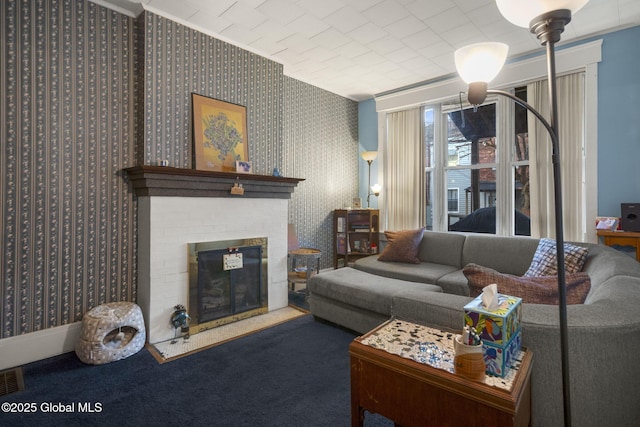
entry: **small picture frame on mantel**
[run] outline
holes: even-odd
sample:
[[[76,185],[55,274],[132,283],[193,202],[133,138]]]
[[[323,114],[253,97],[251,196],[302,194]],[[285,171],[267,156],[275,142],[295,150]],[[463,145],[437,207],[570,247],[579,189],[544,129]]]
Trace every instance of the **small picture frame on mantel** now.
[[[252,174],[253,172],[252,167],[252,163],[248,161],[242,161],[238,160],[239,161],[236,161],[236,173]]]
[[[355,197],[352,202],[354,210],[355,209],[360,209],[362,206],[361,198],[359,197]]]

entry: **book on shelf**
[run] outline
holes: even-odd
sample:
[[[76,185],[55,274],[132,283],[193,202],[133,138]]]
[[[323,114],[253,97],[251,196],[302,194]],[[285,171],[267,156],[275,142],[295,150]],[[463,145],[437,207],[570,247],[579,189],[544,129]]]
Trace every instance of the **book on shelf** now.
[[[351,223],[351,227],[355,229],[368,229],[370,226],[371,225],[367,222],[363,222],[365,223]]]
[[[347,253],[347,248],[346,237],[343,235],[338,235],[337,238],[336,242],[337,246],[337,253],[343,255]]]

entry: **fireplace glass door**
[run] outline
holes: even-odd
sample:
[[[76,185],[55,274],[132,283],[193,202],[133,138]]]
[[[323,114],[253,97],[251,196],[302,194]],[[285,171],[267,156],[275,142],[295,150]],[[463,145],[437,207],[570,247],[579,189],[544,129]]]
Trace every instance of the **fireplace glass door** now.
[[[244,246],[236,248],[199,251],[197,255],[198,273],[198,314],[198,323],[214,320],[255,309],[261,307],[262,267],[262,246]]]

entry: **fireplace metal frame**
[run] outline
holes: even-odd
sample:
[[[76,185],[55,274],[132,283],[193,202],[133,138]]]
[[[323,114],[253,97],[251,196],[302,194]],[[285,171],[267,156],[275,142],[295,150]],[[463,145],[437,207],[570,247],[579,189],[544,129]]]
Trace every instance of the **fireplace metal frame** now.
[[[191,334],[197,333],[239,320],[268,312],[268,265],[267,261],[268,257],[267,241],[267,237],[257,237],[255,238],[248,238],[216,241],[212,242],[200,242],[188,244],[189,285],[189,309],[192,319],[190,330]],[[259,307],[208,321],[201,322],[198,315],[198,263],[197,258],[198,252],[204,251],[221,250],[230,250],[231,253],[235,249],[260,246],[262,255],[261,264],[261,279]]]

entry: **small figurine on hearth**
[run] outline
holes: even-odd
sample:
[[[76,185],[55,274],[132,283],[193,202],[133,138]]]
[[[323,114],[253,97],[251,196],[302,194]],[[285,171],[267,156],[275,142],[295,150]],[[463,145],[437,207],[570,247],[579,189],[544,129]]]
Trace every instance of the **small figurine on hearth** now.
[[[178,328],[184,334],[183,338],[185,341],[189,339],[190,335],[189,330],[191,319],[184,306],[179,304],[174,307],[174,312],[171,318],[171,322],[174,328],[174,338],[171,343],[176,343],[178,336]]]

